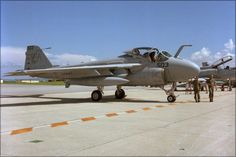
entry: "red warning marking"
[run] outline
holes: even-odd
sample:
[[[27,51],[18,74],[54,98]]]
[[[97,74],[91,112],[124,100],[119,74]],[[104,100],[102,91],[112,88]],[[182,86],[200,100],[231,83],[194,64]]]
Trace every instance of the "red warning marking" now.
[[[157,105],[154,107],[165,107],[162,105]]]
[[[118,116],[118,114],[116,113],[109,113],[105,115],[108,117]]]
[[[129,110],[125,112],[129,113],[133,113],[137,111],[134,110]]]
[[[64,125],[68,125],[68,122],[66,121],[63,122],[53,123],[52,122],[51,127],[56,127]]]
[[[82,121],[89,121],[97,119],[94,117],[84,117],[86,118],[81,118]]]
[[[30,132],[34,129],[32,128],[22,128],[24,129],[13,130],[11,133],[11,135],[19,134],[24,133]]]
[[[145,108],[141,108],[144,110],[148,110],[152,109],[147,107]]]

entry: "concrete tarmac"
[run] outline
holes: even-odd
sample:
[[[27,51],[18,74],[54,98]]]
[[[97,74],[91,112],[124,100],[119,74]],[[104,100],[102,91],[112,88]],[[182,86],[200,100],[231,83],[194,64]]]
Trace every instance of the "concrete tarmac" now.
[[[214,101],[210,103],[207,94],[201,91],[201,102],[196,104],[193,98],[193,94],[186,94],[183,92],[176,92],[177,98],[176,103],[167,103],[165,92],[157,88],[137,87],[124,87],[127,97],[121,100],[114,99],[115,87],[111,87],[105,88],[103,100],[99,102],[92,102],[90,99],[91,91],[95,88],[76,86],[65,90],[63,86],[11,85],[1,85],[1,155],[4,156],[105,156],[235,156],[235,89],[232,91],[216,91]]]

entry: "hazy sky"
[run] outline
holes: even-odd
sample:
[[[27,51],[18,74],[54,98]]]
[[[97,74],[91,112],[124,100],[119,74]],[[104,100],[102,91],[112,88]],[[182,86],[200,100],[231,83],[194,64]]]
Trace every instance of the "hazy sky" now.
[[[19,2],[15,1],[1,1],[1,63],[6,66],[13,65],[24,64],[24,55],[27,44],[35,44],[44,47],[52,47],[52,49],[47,51],[49,58],[55,62],[72,64],[83,59],[88,60],[96,58],[99,59],[116,57],[126,50],[139,46],[149,46],[169,51],[174,54],[181,44],[192,44],[194,47],[188,48],[182,52],[181,57],[190,59],[200,64],[201,61],[208,59],[210,62],[222,56],[235,53],[235,1],[174,1],[169,1],[165,2],[159,1],[114,1],[110,2],[106,1],[47,1],[43,2],[31,1],[23,1]]]

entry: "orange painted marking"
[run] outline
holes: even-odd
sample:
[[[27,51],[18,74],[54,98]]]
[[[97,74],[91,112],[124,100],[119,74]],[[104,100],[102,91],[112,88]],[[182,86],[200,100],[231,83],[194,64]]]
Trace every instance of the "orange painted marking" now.
[[[150,108],[146,107],[147,108],[143,108],[143,110],[150,110]]]
[[[157,105],[154,107],[165,107],[162,105]]]
[[[32,128],[22,128],[24,129],[13,130],[10,135],[14,135],[19,134],[30,132],[34,129]]]
[[[97,119],[94,117],[84,117],[86,118],[81,118],[82,121],[89,121]]]
[[[134,110],[129,110],[125,112],[129,113],[133,113],[137,111]]]
[[[53,123],[52,122],[51,127],[56,127],[64,125],[68,125],[68,122],[66,121],[63,122]]]
[[[108,117],[118,116],[118,114],[116,113],[109,113],[105,115]]]

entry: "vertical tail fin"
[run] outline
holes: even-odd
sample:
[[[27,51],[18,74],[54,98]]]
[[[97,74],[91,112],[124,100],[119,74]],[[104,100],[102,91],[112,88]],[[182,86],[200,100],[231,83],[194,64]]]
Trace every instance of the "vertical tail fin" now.
[[[26,57],[25,61],[25,65],[24,69],[26,70],[39,69],[43,69],[52,67],[52,65],[46,56],[43,52],[41,48],[39,46],[31,45],[32,46],[27,46]]]

